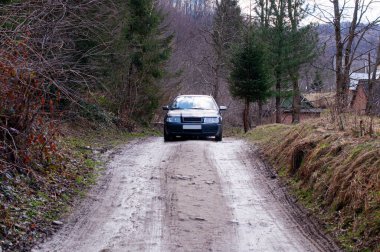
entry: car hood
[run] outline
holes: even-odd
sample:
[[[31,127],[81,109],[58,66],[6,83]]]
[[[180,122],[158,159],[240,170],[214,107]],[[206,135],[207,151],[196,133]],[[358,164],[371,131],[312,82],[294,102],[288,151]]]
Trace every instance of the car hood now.
[[[216,110],[204,110],[192,109],[189,109],[185,110],[170,110],[167,115],[170,116],[174,116],[191,117],[217,117],[219,116],[219,112]]]

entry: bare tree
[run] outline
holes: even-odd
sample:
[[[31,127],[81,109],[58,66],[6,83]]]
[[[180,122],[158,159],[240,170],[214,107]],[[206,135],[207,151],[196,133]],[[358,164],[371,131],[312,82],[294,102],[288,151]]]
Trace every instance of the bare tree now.
[[[1,5],[0,14],[0,125],[1,138],[0,143],[0,160],[10,166],[15,165],[21,166],[33,161],[40,162],[48,160],[48,156],[56,152],[54,137],[62,110],[58,110],[61,99],[65,99],[67,104],[79,103],[84,97],[92,94],[88,90],[93,89],[98,82],[96,81],[97,71],[101,67],[90,60],[104,54],[111,43],[106,38],[113,38],[110,34],[114,31],[104,23],[118,10],[110,0],[85,0],[78,3],[67,1],[43,1],[23,1]]]
[[[358,58],[357,51],[358,47],[365,37],[365,34],[379,23],[380,17],[370,20],[367,18],[366,14],[370,8],[376,1],[372,0],[367,1],[361,0],[354,0],[354,6],[348,6],[350,1],[344,0],[343,3],[338,0],[332,0],[331,2],[333,6],[333,14],[331,14],[323,6],[316,5],[322,16],[322,20],[333,25],[335,36],[335,52],[334,69],[336,77],[336,108],[338,113],[344,112],[348,107],[348,96],[350,77],[353,61]],[[344,15],[347,10],[353,11],[350,14],[348,32],[345,31],[345,20],[349,19]]]
[[[165,4],[163,11],[168,14],[166,20],[169,29],[174,32],[175,36],[172,55],[167,66],[168,71],[174,74],[167,76],[161,83],[162,87],[167,91],[163,94],[162,102],[166,103],[178,94],[190,93],[197,94],[214,94],[215,90],[215,80],[216,76],[215,71],[217,56],[213,47],[213,11],[214,5],[212,0],[202,1],[198,1],[199,7],[195,8],[198,12],[194,14],[187,13],[177,5],[181,1],[159,0]],[[223,65],[219,72],[219,88],[218,103],[228,105],[229,109],[224,113],[224,122],[230,124],[237,126],[240,124],[240,113],[242,109],[242,105],[240,101],[232,99],[228,89],[227,77],[228,75]],[[186,1],[182,1],[182,4]],[[203,7],[205,3],[206,7]]]
[[[380,62],[380,36],[379,39],[377,49],[376,58],[373,69],[372,75],[369,80],[368,89],[368,98],[366,106],[366,113],[367,115],[371,115],[372,113],[372,108],[374,104],[374,95],[373,91],[374,87],[374,83],[376,79],[377,73],[377,67],[379,66]],[[370,61],[370,56],[369,59]]]

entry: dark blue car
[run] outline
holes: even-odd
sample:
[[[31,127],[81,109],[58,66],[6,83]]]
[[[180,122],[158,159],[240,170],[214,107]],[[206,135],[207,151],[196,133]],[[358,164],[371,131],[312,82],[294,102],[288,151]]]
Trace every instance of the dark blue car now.
[[[193,136],[204,137],[215,136],[215,141],[222,141],[222,136],[223,132],[222,125],[222,117],[220,112],[227,109],[225,106],[218,106],[212,96],[202,95],[183,95],[176,97],[172,104],[163,107],[164,110],[168,110],[164,123],[164,140],[167,141],[173,140],[177,136]]]

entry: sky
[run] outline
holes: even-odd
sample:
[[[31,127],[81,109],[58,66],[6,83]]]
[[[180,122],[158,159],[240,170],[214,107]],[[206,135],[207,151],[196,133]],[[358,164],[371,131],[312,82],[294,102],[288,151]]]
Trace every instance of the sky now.
[[[323,13],[317,9],[311,15],[315,17],[309,17],[310,22],[315,22],[322,23],[326,22],[326,19],[332,19],[333,10],[333,6],[330,0],[306,0],[308,4],[312,7],[317,4],[320,8],[325,10]],[[363,22],[366,22],[366,20],[372,21],[380,16],[380,0],[372,0],[372,3],[370,7],[366,13]],[[347,8],[345,8],[344,16],[348,21],[352,16],[352,12],[354,1],[352,0],[346,0],[347,4],[346,3]],[[249,14],[250,1],[252,1],[252,6],[254,6],[255,0],[240,0],[239,2],[241,6],[243,13]],[[370,2],[371,0],[363,0],[366,3]],[[342,0],[339,1],[342,5],[345,2]]]

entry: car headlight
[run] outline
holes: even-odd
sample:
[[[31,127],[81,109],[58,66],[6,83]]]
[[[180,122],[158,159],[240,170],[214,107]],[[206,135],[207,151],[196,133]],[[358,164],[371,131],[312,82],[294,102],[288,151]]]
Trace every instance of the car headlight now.
[[[205,117],[204,119],[204,123],[218,123],[220,122],[220,118],[218,117]]]
[[[181,118],[176,116],[172,116],[174,117],[167,117],[166,120],[168,122],[172,122],[170,123],[174,122],[178,123],[181,122]]]

